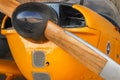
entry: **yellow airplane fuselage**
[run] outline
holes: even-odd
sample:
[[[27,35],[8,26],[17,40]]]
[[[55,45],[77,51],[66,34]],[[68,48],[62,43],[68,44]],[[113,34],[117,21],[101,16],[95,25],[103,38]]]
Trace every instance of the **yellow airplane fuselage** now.
[[[20,36],[19,35],[14,29],[2,29],[2,34],[3,34],[6,36],[11,52],[16,64],[15,66],[17,65],[23,75],[29,80],[34,80],[37,75],[44,75],[44,77],[49,78],[47,79],[51,78],[51,80],[105,80],[88,69],[76,60],[70,55],[53,43],[54,42],[49,41],[45,43],[41,44],[32,43],[26,40]],[[86,26],[77,28],[64,28],[67,30],[82,38],[89,43],[100,50],[111,58],[118,63],[120,63],[120,48],[119,50],[120,44],[120,34],[118,30],[114,25],[104,18],[97,13],[83,6],[77,4],[73,4],[75,5],[72,5],[72,8],[77,10],[78,11],[83,14],[84,18],[85,18]],[[15,74],[19,74],[21,72],[17,72],[17,68],[14,68],[13,72],[16,72]],[[2,71],[4,72],[1,73],[7,73],[11,74],[12,73]],[[12,68],[8,69],[11,70]],[[2,64],[5,65],[5,63]],[[12,60],[11,63],[13,62]]]

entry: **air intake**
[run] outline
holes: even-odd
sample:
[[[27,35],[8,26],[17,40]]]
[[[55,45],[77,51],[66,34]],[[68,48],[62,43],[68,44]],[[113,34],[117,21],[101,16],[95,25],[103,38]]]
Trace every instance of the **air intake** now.
[[[49,74],[45,73],[33,73],[33,79],[36,80],[51,80]]]
[[[33,63],[33,66],[36,67],[44,67],[45,59],[45,55],[43,51],[35,51],[34,50],[32,59]]]

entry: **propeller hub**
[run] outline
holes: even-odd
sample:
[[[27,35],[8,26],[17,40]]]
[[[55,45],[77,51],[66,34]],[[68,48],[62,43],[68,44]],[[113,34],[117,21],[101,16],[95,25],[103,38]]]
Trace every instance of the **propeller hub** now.
[[[45,42],[47,41],[46,36],[45,38],[44,31],[45,31],[48,20],[50,20],[54,22],[57,22],[57,16],[54,10],[50,7],[42,3],[32,2],[28,2],[30,3],[26,3],[21,5],[17,7],[12,16],[12,23],[17,32],[23,37],[32,42],[38,43]]]

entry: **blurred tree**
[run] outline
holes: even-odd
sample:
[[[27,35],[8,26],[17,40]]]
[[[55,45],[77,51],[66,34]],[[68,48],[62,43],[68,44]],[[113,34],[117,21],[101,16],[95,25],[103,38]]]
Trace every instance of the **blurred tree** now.
[[[22,3],[29,2],[54,2],[65,1],[69,1],[67,0],[16,0]],[[109,0],[112,1],[114,3],[117,8],[120,14],[120,0]]]
[[[120,14],[120,0],[109,0],[112,1],[117,8]]]
[[[22,3],[29,2],[55,2],[64,1],[66,0],[16,0]]]

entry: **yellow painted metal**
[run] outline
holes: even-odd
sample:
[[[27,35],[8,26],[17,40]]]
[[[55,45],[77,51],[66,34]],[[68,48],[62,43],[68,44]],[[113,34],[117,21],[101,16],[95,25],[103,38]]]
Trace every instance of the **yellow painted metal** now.
[[[79,11],[83,14],[86,21],[86,23],[89,28],[96,29],[96,30],[102,32],[100,33],[104,33],[107,34],[105,33],[109,34],[114,37],[117,36],[119,35],[117,34],[116,36],[116,33],[110,33],[112,32],[116,32],[116,27],[115,29],[114,25],[111,24],[108,20],[104,19],[102,19],[104,18],[99,15],[97,15],[99,14],[83,6],[76,4],[72,6],[74,7],[73,8],[77,9]]]
[[[120,59],[119,61],[120,58],[119,55],[120,57],[120,52],[119,48],[120,44],[120,34],[117,28],[107,20],[102,17],[95,12],[94,12],[91,10],[83,6],[77,5],[78,4],[72,6],[74,7],[74,8],[78,10],[84,15],[86,22],[87,26],[92,29],[96,30],[100,32],[99,42],[97,48],[103,52],[114,60],[118,63],[120,63]],[[107,46],[109,42],[110,44],[110,52],[111,53],[107,54]],[[97,43],[96,41],[98,40],[94,40],[95,43]],[[88,42],[90,39],[89,37],[89,39]]]
[[[103,80],[103,79],[89,70],[84,66],[81,64],[71,56],[64,51],[56,45],[50,41],[47,42],[42,44],[38,44],[32,43],[19,36],[14,29],[10,29],[8,30],[2,30],[2,34],[6,35],[11,51],[17,65],[24,76],[29,80],[33,80],[33,78],[32,73],[35,72],[41,73],[42,72],[50,74],[51,80]],[[108,41],[112,42],[111,43],[112,48],[110,53],[110,57],[114,59],[116,62],[120,63],[120,60],[115,58],[116,54],[115,53],[119,54],[117,55],[119,58],[120,52],[120,51],[118,47],[120,47],[120,45],[118,45],[120,42],[120,36],[113,25],[102,17],[98,15],[98,14],[83,6],[82,6],[75,4],[74,6],[73,4],[73,8],[78,10],[79,11],[84,15],[86,22],[87,26],[80,28],[65,28],[68,30],[80,37],[81,37],[88,42],[97,48],[104,52],[106,52],[106,46]],[[32,56],[34,51],[43,51],[45,54],[45,60],[44,67],[35,67],[33,64],[33,58]],[[118,51],[118,52],[115,50],[116,48]],[[115,45],[115,49],[114,47]]]
[[[24,39],[17,34],[16,31],[12,30],[2,30],[2,33],[5,34],[8,40],[9,45],[13,56],[19,68],[24,75],[28,80],[32,80],[33,79],[32,74],[32,72],[45,72],[49,74],[51,78],[51,80],[79,80],[77,79],[86,80],[102,80],[102,78],[101,78],[89,70],[84,66],[77,61],[71,56],[65,52],[60,48],[53,43],[49,41],[49,42],[42,44],[38,44],[32,43]],[[72,29],[68,28],[66,29],[72,32],[81,37],[92,44],[96,47],[98,46],[98,44],[100,33],[99,31],[86,27],[82,27],[84,28],[76,28]],[[41,68],[34,67],[32,63],[33,63],[32,58],[32,52],[35,51],[41,51],[45,52],[46,58],[45,66]]]
[[[98,31],[94,29],[87,27],[84,27],[80,28],[66,28],[66,30],[68,30],[73,33],[77,35],[79,37],[83,38],[83,39],[91,44],[96,47],[98,46],[100,35],[101,34],[100,31]]]
[[[15,76],[22,76],[22,75],[17,66],[15,62],[10,60],[8,60],[0,59],[0,74],[4,74],[9,78],[13,78]],[[11,79],[7,79],[5,80],[9,80]]]
[[[19,76],[23,76],[20,71],[15,62],[15,61],[12,60],[0,59],[0,74],[2,74],[6,75],[6,80],[10,80],[14,77]],[[5,16],[3,20],[2,19],[1,29],[4,29],[5,24],[7,19],[8,19],[8,16]]]
[[[8,16],[5,16],[2,21],[1,29],[3,29],[5,26],[6,21],[8,18]]]
[[[25,76],[28,80],[32,80],[32,72],[44,72],[48,73],[51,77],[51,80],[79,80],[77,79],[86,80],[94,80],[99,79],[97,80],[102,80],[100,77],[93,73],[84,66],[77,61],[71,56],[58,47],[53,43],[49,41],[49,42],[42,44],[38,44],[32,43],[27,41],[21,37],[13,30],[6,30],[2,32],[6,35],[6,36],[8,40],[13,56],[14,57],[17,64],[21,71]],[[45,66],[41,68],[34,67],[32,63],[32,52],[35,51],[41,51],[45,52],[46,58]],[[83,35],[85,35],[84,33]],[[18,44],[15,44],[16,43]],[[17,46],[19,47],[16,47]]]

